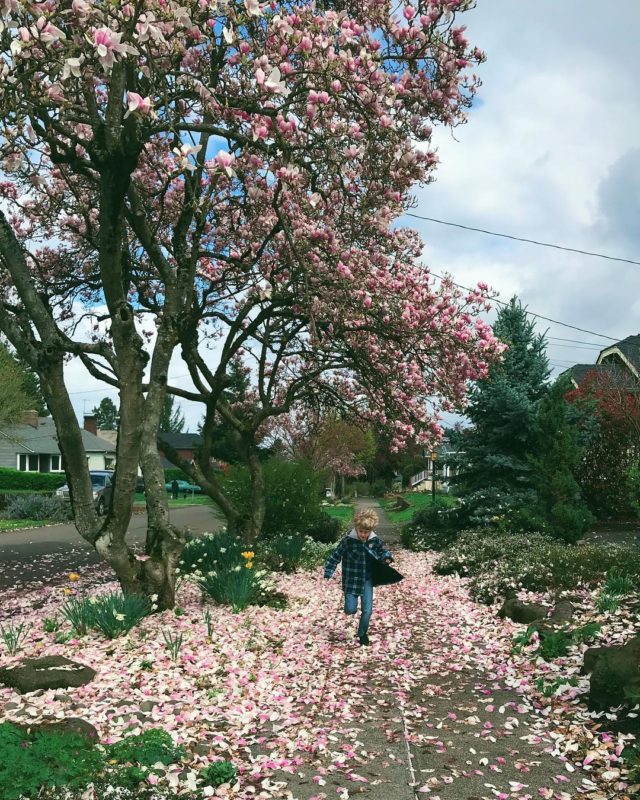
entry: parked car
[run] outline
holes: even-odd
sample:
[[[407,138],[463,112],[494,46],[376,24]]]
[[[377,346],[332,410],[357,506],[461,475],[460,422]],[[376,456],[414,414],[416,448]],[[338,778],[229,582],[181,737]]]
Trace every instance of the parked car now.
[[[190,493],[193,494],[197,494],[203,492],[200,486],[192,484],[185,480],[177,480],[178,488],[178,492],[185,495],[185,496]],[[173,481],[170,481],[165,484],[166,491],[171,492],[172,488]]]
[[[92,470],[90,472],[94,502],[99,515],[103,515],[106,511],[108,503],[110,502],[112,490],[112,483],[114,472],[105,470]],[[56,491],[56,495],[66,500],[70,499],[69,485],[65,484]]]

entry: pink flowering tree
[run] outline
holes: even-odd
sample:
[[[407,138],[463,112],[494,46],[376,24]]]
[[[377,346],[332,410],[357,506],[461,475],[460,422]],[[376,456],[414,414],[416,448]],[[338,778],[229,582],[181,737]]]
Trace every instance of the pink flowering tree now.
[[[98,3],[81,0],[0,0],[0,282],[0,329],[39,377],[58,430],[78,531],[111,564],[125,590],[159,595],[160,608],[173,604],[175,567],[184,543],[183,533],[170,524],[156,436],[166,392],[200,401],[205,411],[202,453],[190,471],[236,526],[240,519],[211,468],[212,430],[222,417],[243,443],[254,486],[254,508],[242,525],[247,541],[256,538],[261,525],[263,483],[255,444],[273,419],[321,394],[331,404],[393,426],[395,446],[413,437],[425,441],[439,437],[438,412],[463,403],[468,381],[482,376],[500,348],[477,315],[487,304],[483,287],[465,297],[448,281],[436,287],[417,261],[421,244],[412,232],[394,228],[415,184],[429,182],[437,159],[429,144],[433,125],[453,126],[463,121],[478,84],[472,70],[482,54],[469,46],[457,16],[474,6],[472,0],[411,0],[399,8],[386,0],[352,0],[287,3],[277,0],[142,0],[130,3]],[[80,358],[92,375],[119,389],[121,409],[113,501],[104,520],[96,515],[80,432],[64,380],[64,363],[70,357]],[[138,464],[142,466],[147,492],[148,528],[145,559],[136,559],[126,541]],[[228,401],[230,368],[240,357],[250,369],[253,387],[243,402]],[[189,367],[194,390],[168,385],[169,361],[178,348]]]

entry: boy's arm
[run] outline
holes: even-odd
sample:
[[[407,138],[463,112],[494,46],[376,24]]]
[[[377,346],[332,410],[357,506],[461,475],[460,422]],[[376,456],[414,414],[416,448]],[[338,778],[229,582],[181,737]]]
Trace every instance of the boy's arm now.
[[[383,541],[378,538],[374,543],[374,548],[376,552],[377,557],[381,560],[389,562],[393,562],[394,560],[392,554],[385,546]]]
[[[325,564],[324,575],[325,578],[330,578],[335,571],[339,562],[343,556],[346,544],[346,539],[343,539],[336,548],[329,556]]]

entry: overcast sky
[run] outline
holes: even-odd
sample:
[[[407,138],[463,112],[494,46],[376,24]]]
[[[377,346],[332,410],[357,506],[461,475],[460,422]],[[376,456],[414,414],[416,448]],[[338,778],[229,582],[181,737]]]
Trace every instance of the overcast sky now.
[[[436,182],[417,192],[417,214],[523,237],[640,261],[640,97],[637,74],[637,38],[640,27],[640,0],[621,0],[612,7],[600,0],[478,0],[478,8],[464,15],[470,41],[486,51],[488,59],[479,72],[484,82],[468,123],[451,134],[440,131],[435,135],[441,161]],[[617,340],[640,332],[640,267],[519,243],[411,219],[425,239],[424,261],[436,272],[450,271],[459,283],[470,286],[483,279],[499,291],[504,301],[516,293],[531,311]],[[555,375],[573,363],[593,363],[599,350],[612,341],[539,320],[538,330],[551,336],[548,351]],[[107,392],[72,365],[67,375],[78,415],[89,411]],[[201,413],[185,403],[188,428],[195,429]],[[558,338],[600,343],[597,347],[554,340]],[[172,376],[183,376],[186,370],[176,361]]]
[[[441,161],[437,182],[418,192],[416,213],[479,228],[640,261],[640,96],[637,79],[637,35],[640,24],[640,1],[623,0],[613,6],[594,0],[478,0],[477,9],[465,15],[470,41],[485,50],[489,59],[481,68],[480,100],[466,124],[451,135],[440,130],[436,136]],[[640,332],[640,267],[533,246],[411,219],[426,241],[424,261],[437,273],[448,269],[462,285],[486,280],[507,300],[515,292],[532,312],[618,339]],[[548,350],[555,374],[574,363],[593,363],[599,348],[550,340]],[[609,340],[539,320],[537,329],[551,337],[607,344]]]

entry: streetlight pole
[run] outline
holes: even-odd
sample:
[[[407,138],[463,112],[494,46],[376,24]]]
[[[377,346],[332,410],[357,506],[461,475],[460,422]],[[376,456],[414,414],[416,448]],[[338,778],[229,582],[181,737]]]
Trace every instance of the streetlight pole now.
[[[437,453],[434,449],[431,453],[431,473],[432,505],[435,506],[436,500],[436,465]]]

